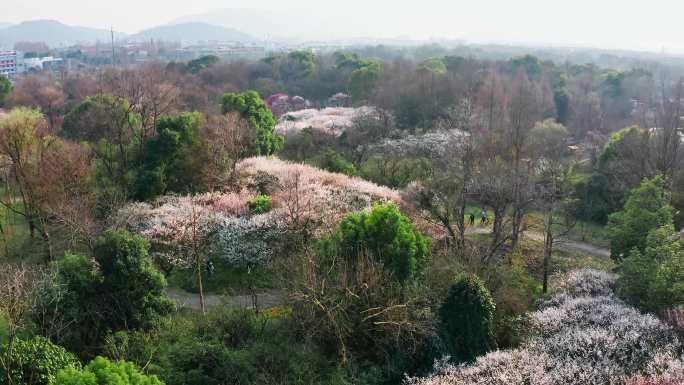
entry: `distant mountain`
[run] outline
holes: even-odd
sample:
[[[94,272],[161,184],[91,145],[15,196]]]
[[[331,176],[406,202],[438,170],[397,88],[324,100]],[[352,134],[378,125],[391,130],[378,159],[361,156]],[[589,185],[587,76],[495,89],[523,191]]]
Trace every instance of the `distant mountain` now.
[[[160,26],[144,30],[134,35],[129,36],[127,39],[131,41],[141,41],[153,39],[158,40],[190,42],[211,41],[229,41],[246,42],[255,41],[255,38],[236,29],[223,27],[202,22],[189,22],[184,23]]]
[[[23,41],[38,42],[43,42],[52,47],[65,46],[81,42],[108,41],[111,37],[109,30],[66,25],[54,20],[37,20],[33,21],[27,21],[1,29],[0,30],[0,45],[11,47],[17,42]],[[115,33],[115,39],[124,35],[115,32]]]
[[[318,18],[314,18],[304,12],[277,12],[248,9],[220,9],[209,13],[185,16],[177,19],[173,23],[202,22],[239,30],[261,39],[280,38],[308,38],[316,36],[322,39],[327,38],[325,31],[336,25],[335,20],[325,20]]]

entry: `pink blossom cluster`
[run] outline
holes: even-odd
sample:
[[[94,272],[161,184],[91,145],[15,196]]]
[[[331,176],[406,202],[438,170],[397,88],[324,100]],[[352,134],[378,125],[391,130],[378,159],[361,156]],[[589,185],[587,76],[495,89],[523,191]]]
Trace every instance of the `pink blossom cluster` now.
[[[529,336],[519,349],[493,352],[479,358],[471,365],[436,365],[434,376],[408,379],[407,383],[413,385],[469,385],[473,384],[504,385],[591,385],[597,384],[620,385],[682,384],[678,382],[667,382],[681,377],[682,361],[677,356],[680,345],[671,328],[652,316],[643,314],[619,300],[612,291],[615,280],[615,275],[595,270],[586,269],[571,272],[555,280],[555,295],[540,310],[529,315]]]
[[[375,202],[393,201],[401,207],[406,205],[398,191],[355,177],[350,177],[343,174],[329,172],[308,165],[284,161],[274,157],[256,157],[243,160],[237,166],[238,173],[250,183],[260,173],[265,173],[274,177],[278,180],[278,188],[274,191],[273,198],[276,203],[276,211],[284,209],[288,202],[295,198],[305,203],[307,207],[315,208],[316,219],[328,225],[335,224],[340,217],[348,212],[360,210],[369,207]]]
[[[678,370],[673,370],[663,374],[656,376],[651,377],[639,376],[635,376],[630,378],[626,381],[626,385],[680,385],[684,384],[684,370],[680,369]]]
[[[243,160],[236,167],[242,189],[236,192],[213,192],[190,196],[166,196],[149,203],[133,203],[120,210],[117,220],[119,226],[144,236],[151,242],[155,255],[174,265],[182,265],[187,258],[186,245],[190,243],[189,237],[202,238],[203,251],[231,264],[258,264],[267,262],[277,255],[279,246],[289,232],[304,228],[314,234],[322,235],[331,231],[343,215],[370,207],[375,202],[393,201],[401,207],[407,207],[397,191],[360,179],[321,170],[310,166],[283,161],[276,158],[258,157]],[[259,193],[256,187],[258,176],[268,174],[274,185],[268,188],[273,204],[272,211],[259,215],[250,215],[247,202]]]

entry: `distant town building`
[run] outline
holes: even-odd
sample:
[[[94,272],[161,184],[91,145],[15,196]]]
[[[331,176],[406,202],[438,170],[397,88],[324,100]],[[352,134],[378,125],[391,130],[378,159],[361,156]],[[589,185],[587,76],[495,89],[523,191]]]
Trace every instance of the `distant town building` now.
[[[56,58],[52,56],[38,57],[28,57],[30,58],[23,57],[20,53],[17,63],[17,73],[34,72],[39,72],[45,70],[59,71],[64,68],[65,63],[64,59],[60,58]]]
[[[17,52],[13,50],[9,51],[0,51],[0,75],[3,75],[9,78],[14,78],[17,73]]]

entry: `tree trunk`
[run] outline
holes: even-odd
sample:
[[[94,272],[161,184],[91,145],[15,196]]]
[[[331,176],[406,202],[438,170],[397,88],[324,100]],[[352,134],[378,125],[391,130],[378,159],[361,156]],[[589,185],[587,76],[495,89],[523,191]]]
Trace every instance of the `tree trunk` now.
[[[35,230],[36,228],[35,223],[33,219],[29,217],[28,221],[28,225],[30,234],[30,238],[33,239],[35,236]]]
[[[45,259],[46,264],[51,262],[54,260],[52,247],[50,235],[44,225],[41,231],[41,232],[41,233],[43,240],[45,243],[44,247],[45,247]]]
[[[548,287],[548,280],[550,271],[550,265],[553,248],[553,233],[552,229],[553,211],[548,212],[545,227],[544,247],[543,266],[543,294],[547,293]]]
[[[201,271],[202,271],[201,262],[199,257],[196,258],[197,266],[197,273],[198,283],[200,298],[200,304],[201,310],[203,315],[206,314],[205,304],[205,300],[203,290],[202,276]]]

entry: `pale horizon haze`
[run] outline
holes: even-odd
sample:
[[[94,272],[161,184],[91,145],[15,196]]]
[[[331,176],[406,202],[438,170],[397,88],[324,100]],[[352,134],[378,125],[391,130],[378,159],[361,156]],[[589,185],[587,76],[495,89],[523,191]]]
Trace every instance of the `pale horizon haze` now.
[[[170,23],[178,18],[207,13],[221,9],[249,9],[293,15],[292,22],[312,25],[298,37],[327,39],[359,37],[428,39],[433,38],[462,39],[471,42],[493,42],[642,50],[657,52],[684,53],[684,21],[684,2],[657,0],[645,1],[625,0],[578,0],[574,1],[534,0],[506,1],[502,0],[454,1],[425,0],[417,2],[381,0],[350,0],[331,2],[308,0],[234,0],[230,1],[208,0],[183,1],[137,0],[118,0],[114,2],[74,0],[35,0],[28,2],[15,2],[0,13],[0,22],[16,23],[27,20],[54,19],[66,24],[98,28],[113,28],[120,32],[134,33],[147,28]],[[289,31],[271,31],[272,36],[285,36]]]

